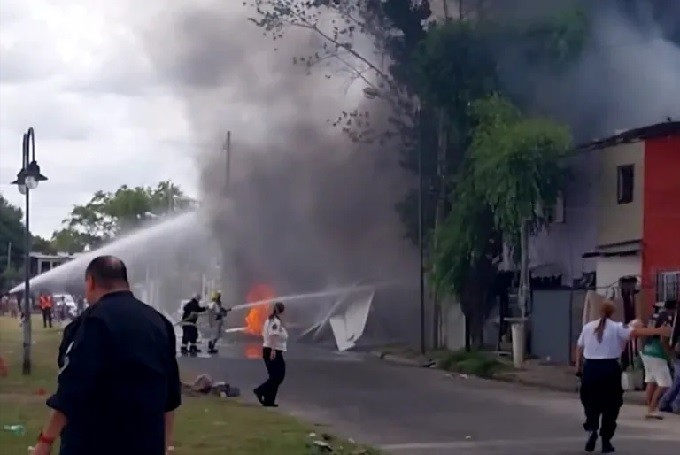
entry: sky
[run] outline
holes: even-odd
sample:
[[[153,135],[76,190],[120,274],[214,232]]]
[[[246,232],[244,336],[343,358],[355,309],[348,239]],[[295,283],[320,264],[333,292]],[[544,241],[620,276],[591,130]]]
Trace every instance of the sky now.
[[[56,2],[49,0],[0,0],[0,192],[12,203],[24,209],[24,199],[11,183],[21,166],[21,143],[24,132],[31,126],[35,128],[37,160],[48,180],[31,193],[31,229],[34,234],[49,237],[75,204],[86,203],[96,190],[114,190],[122,185],[154,185],[157,181],[170,179],[194,196],[198,187],[194,146],[181,101],[174,97],[170,88],[160,82],[139,38],[133,31],[135,12],[129,0],[63,0]]]

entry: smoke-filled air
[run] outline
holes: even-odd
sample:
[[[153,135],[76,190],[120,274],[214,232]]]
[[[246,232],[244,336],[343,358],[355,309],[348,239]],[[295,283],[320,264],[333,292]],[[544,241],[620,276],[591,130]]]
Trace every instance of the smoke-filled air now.
[[[274,40],[248,19],[257,13],[242,1],[212,0],[167,3],[155,0],[129,10],[129,28],[151,62],[160,85],[167,87],[172,97],[179,99],[195,145],[196,165],[200,171],[201,209],[195,214],[156,225],[156,245],[144,234],[134,234],[112,251],[129,262],[138,282],[150,272],[162,284],[158,304],[174,310],[176,302],[206,288],[198,276],[207,274],[221,289],[228,304],[242,304],[253,286],[264,283],[278,296],[349,286],[358,283],[397,283],[405,290],[418,290],[418,250],[409,239],[394,207],[417,182],[399,163],[398,144],[356,144],[330,123],[341,113],[359,108],[370,113],[376,129],[386,122],[389,114],[385,103],[364,97],[365,82],[331,64],[310,69],[292,63],[296,57],[314,54],[322,44],[318,35],[306,29],[293,29]],[[558,75],[532,67],[530,63],[511,55],[501,62],[501,77],[505,85],[536,112],[568,123],[578,140],[589,140],[626,129],[680,117],[680,13],[677,2],[670,2],[667,14],[657,17],[640,2],[606,1],[529,1],[487,2],[493,14],[531,18],[547,9],[578,4],[588,5],[592,36],[577,63]],[[56,286],[53,279],[69,271],[80,280],[86,263],[83,258],[37,279],[38,286]],[[358,35],[355,47],[378,65],[388,66],[370,47],[372,40]],[[394,297],[395,304],[417,307],[418,302],[409,291]],[[174,273],[181,263],[184,277]],[[457,11],[457,2],[449,2],[451,11]],[[229,147],[225,145],[228,130],[231,134]]]

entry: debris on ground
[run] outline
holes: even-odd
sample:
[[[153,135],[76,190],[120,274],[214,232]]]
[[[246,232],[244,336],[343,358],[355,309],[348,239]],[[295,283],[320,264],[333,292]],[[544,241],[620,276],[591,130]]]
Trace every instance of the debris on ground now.
[[[189,396],[214,395],[223,398],[231,398],[240,396],[240,389],[231,385],[224,381],[215,382],[211,376],[206,374],[202,374],[197,376],[193,383],[189,384],[182,382],[182,388],[183,394]]]
[[[24,436],[26,433],[26,429],[24,425],[16,424],[12,425],[4,425],[3,428],[4,431],[11,433],[17,436]]]

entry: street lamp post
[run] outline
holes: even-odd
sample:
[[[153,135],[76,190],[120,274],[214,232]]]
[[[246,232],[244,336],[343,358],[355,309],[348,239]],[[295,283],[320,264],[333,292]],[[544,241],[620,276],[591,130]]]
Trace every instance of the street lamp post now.
[[[17,179],[11,183],[17,185],[20,193],[25,196],[25,221],[24,244],[24,295],[23,299],[24,309],[23,338],[23,354],[22,373],[28,376],[31,372],[31,318],[32,310],[30,300],[30,289],[29,285],[30,277],[30,258],[31,240],[29,219],[30,211],[30,191],[36,189],[40,181],[44,181],[49,180],[41,172],[40,167],[37,163],[35,153],[35,137],[34,130],[31,126],[23,136],[22,151],[22,167],[17,175]]]

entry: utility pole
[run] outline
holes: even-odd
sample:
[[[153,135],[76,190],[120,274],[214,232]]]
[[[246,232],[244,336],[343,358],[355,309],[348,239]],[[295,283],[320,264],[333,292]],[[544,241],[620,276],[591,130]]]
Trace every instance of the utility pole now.
[[[418,237],[419,259],[419,292],[420,314],[420,346],[421,354],[425,354],[426,350],[425,319],[425,300],[424,277],[424,256],[423,233],[423,160],[422,156],[423,152],[423,138],[422,115],[422,109],[418,104],[416,117],[418,124],[418,145],[417,149],[418,157]]]

